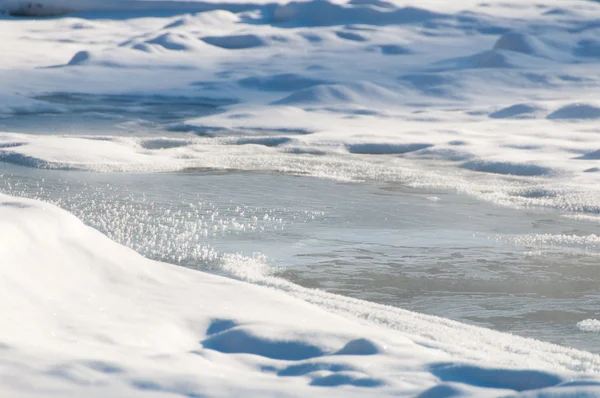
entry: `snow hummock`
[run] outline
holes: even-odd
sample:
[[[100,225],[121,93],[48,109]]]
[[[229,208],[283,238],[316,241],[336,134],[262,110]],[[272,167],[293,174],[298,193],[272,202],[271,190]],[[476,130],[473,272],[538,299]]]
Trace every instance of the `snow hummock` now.
[[[549,56],[549,51],[546,45],[536,38],[519,32],[510,32],[501,36],[494,45],[493,50],[503,50],[517,52],[530,55],[545,57]]]
[[[177,395],[192,396],[302,396],[320,394],[331,396],[435,396],[445,389],[482,396],[539,390],[539,394],[557,394],[577,385],[576,393],[592,393],[600,381],[590,373],[600,371],[600,356],[427,316],[303,288],[248,270],[263,287],[148,260],[85,226],[73,216],[50,204],[0,195],[0,227],[2,266],[3,325],[0,342],[3,354],[1,391],[4,396],[146,396],[151,393],[161,396]],[[249,260],[236,255],[227,259],[229,267],[241,270]]]

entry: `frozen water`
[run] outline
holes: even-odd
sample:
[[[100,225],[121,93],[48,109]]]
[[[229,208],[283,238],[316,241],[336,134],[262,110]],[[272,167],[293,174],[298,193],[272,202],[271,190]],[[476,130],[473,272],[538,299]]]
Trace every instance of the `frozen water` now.
[[[279,276],[301,285],[370,301],[447,317],[465,322],[597,352],[600,336],[583,333],[577,322],[594,317],[600,298],[596,293],[597,263],[600,252],[600,238],[596,236],[597,222],[562,217],[559,212],[504,208],[443,191],[412,189],[397,183],[350,184],[277,174],[195,172],[160,174],[129,174],[121,175],[33,170],[13,166],[4,176],[3,192],[51,200],[116,240],[151,258],[244,279]],[[254,275],[247,269],[227,269],[231,254],[253,258]]]

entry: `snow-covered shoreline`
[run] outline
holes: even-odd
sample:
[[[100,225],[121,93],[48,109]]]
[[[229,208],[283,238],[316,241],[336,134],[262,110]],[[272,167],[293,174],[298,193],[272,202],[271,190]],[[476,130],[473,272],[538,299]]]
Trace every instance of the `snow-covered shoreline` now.
[[[533,389],[550,395],[594,393],[600,381],[594,374],[600,370],[600,356],[423,315],[309,290],[304,296],[347,311],[344,317],[273,288],[262,287],[144,259],[129,249],[119,246],[64,211],[46,203],[4,196],[0,197],[0,254],[3,260],[1,284],[3,324],[1,338],[3,358],[0,370],[3,396],[165,396],[302,396],[311,395],[344,396],[418,396],[440,396],[441,392],[482,396],[508,395]],[[369,312],[371,321],[361,321],[351,313]]]
[[[0,20],[0,89],[0,123],[7,123],[0,136],[0,161],[36,168],[128,172],[183,171],[193,169],[274,171],[351,181],[374,179],[455,190],[501,204],[547,206],[593,218],[600,212],[598,122],[600,118],[599,28],[600,4],[585,1],[499,2],[381,1],[377,0],[280,2],[252,1],[49,1],[25,2],[0,0],[0,11],[30,15],[75,13],[53,18],[18,18],[4,14]],[[424,396],[555,396],[600,395],[600,356],[308,289],[259,274],[250,284],[151,261],[113,242],[56,207],[37,201],[0,196],[0,354],[0,395],[20,397],[109,396]],[[90,133],[78,118],[95,113],[111,121],[105,131]],[[19,134],[10,131],[28,118],[39,125]],[[231,268],[246,260],[231,256]],[[169,107],[168,118],[152,117]],[[56,128],[51,123],[59,118],[67,123]],[[579,327],[595,329],[593,321]]]

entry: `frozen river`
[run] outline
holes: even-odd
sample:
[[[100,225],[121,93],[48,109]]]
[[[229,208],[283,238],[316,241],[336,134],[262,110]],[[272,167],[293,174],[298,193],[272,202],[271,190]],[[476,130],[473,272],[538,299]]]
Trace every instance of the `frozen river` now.
[[[282,278],[303,286],[461,321],[599,353],[600,334],[583,332],[575,325],[581,320],[597,317],[600,243],[597,222],[566,217],[558,211],[508,208],[445,191],[410,188],[399,183],[378,181],[349,183],[270,172],[222,172],[196,171],[169,173],[103,173],[57,170],[45,170],[2,164],[2,193],[39,198],[56,203],[114,239],[153,259],[250,280],[258,273]],[[243,270],[245,262],[237,262],[236,270],[227,265],[232,255],[250,259],[252,270]]]

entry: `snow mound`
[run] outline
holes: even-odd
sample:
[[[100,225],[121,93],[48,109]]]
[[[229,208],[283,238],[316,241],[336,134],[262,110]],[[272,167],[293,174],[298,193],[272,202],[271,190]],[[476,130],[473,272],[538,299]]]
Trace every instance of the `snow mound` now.
[[[159,46],[167,50],[178,51],[191,51],[199,49],[202,46],[199,46],[198,40],[188,35],[180,33],[174,33],[168,32],[147,40],[146,39],[145,43]]]
[[[488,68],[498,68],[502,69],[511,68],[517,68],[531,61],[530,59],[524,58],[528,55],[512,51],[500,50],[487,50],[473,55],[448,59],[436,63],[432,65],[432,69],[441,71],[448,70],[477,69]]]
[[[66,169],[112,171],[154,171],[177,170],[185,167],[185,161],[181,159],[175,159],[172,152],[187,146],[187,142],[181,140],[163,139],[143,139],[139,142],[127,138],[109,137],[103,139],[96,137],[59,137],[51,136],[35,138],[22,136],[23,140],[18,140],[21,145],[0,147],[0,161],[36,168],[49,169]]]
[[[594,319],[585,319],[585,320],[578,322],[576,325],[578,329],[584,332],[591,332],[596,333],[600,332],[600,320]]]
[[[567,120],[574,119],[589,120],[600,119],[600,108],[594,105],[577,103],[578,104],[570,104],[562,107],[549,114],[546,118],[553,120]]]
[[[268,21],[273,24],[284,24],[288,26],[302,26],[306,27],[331,26],[357,24],[374,25],[409,24],[419,24],[431,20],[446,17],[442,14],[421,8],[413,7],[396,8],[392,5],[383,7],[366,2],[343,4],[338,4],[327,1],[308,1],[306,2],[293,2],[276,6],[269,15]]]
[[[517,118],[521,119],[528,118],[534,118],[536,114],[543,110],[543,109],[537,106],[529,104],[516,104],[501,109],[497,111],[490,114],[489,117],[494,119]]]
[[[545,57],[549,56],[549,51],[545,44],[536,38],[519,32],[509,32],[500,37],[493,47],[493,50],[503,50],[516,52],[536,56]]]
[[[78,52],[71,58],[67,64],[67,65],[72,66],[82,65],[86,64],[90,62],[92,58],[92,53],[88,51],[83,50]]]
[[[0,236],[6,244],[1,247],[3,277],[0,283],[3,298],[10,297],[11,305],[0,310],[5,323],[2,332],[2,345],[10,348],[9,356],[16,372],[34,383],[41,396],[87,396],[86,391],[97,383],[82,380],[101,380],[108,396],[138,396],[137,392],[163,391],[189,396],[230,394],[245,395],[256,389],[262,390],[270,384],[268,396],[279,396],[294,385],[294,396],[310,394],[311,385],[324,385],[323,377],[337,377],[343,381],[336,384],[364,387],[384,386],[389,382],[357,384],[353,380],[374,380],[372,373],[353,359],[350,355],[376,355],[383,359],[389,355],[372,349],[380,344],[351,331],[353,323],[280,293],[209,275],[147,260],[132,251],[110,241],[98,232],[85,226],[74,217],[50,205],[33,201],[0,196]],[[305,360],[319,357],[321,368],[330,370],[305,377],[303,372],[292,368],[311,367]],[[23,384],[8,382],[2,385],[3,394],[22,388]],[[32,356],[43,371],[24,366]],[[298,328],[294,327],[296,315],[309,322]],[[411,346],[406,338],[399,336],[395,344]],[[321,328],[337,319],[341,321],[336,328]],[[12,375],[13,369],[3,366],[2,376]],[[201,305],[215,299],[227,301],[222,304]],[[231,377],[223,379],[218,377],[226,368]],[[273,377],[267,368],[287,375]],[[169,357],[168,363],[156,364],[161,357]],[[381,331],[374,329],[374,339],[379,340]],[[35,340],[35,354],[27,348]],[[199,378],[203,383],[180,382]],[[354,322],[358,331],[367,329]],[[27,250],[35,242],[36,251]],[[354,372],[349,380],[345,372]],[[242,358],[236,354],[250,354]]]
[[[347,84],[323,84],[297,91],[286,97],[273,103],[276,105],[322,105],[345,104],[372,104],[373,102],[382,103],[392,103],[397,101],[400,96],[396,93],[371,82],[359,82]]]

